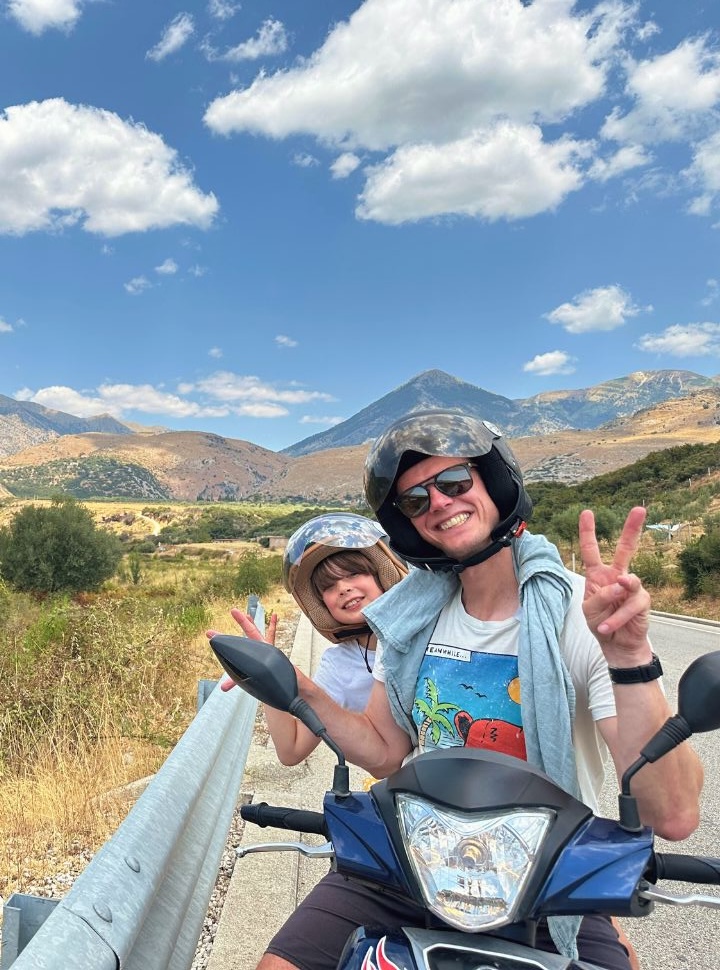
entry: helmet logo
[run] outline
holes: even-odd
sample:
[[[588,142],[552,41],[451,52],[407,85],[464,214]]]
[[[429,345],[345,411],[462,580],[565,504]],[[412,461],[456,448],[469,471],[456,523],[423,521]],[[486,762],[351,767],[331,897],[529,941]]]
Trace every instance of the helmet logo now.
[[[483,420],[482,423],[489,432],[493,435],[499,438],[503,437],[502,433],[497,426],[487,420]]]

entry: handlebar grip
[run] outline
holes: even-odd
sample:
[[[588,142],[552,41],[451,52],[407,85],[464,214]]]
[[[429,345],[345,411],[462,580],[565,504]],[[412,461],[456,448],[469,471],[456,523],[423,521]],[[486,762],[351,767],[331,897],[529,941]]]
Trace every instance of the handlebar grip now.
[[[684,855],[672,853],[655,853],[655,874],[658,879],[667,879],[690,882],[700,884],[720,885],[720,858],[712,857]]]
[[[269,826],[294,831],[321,835],[327,838],[327,832],[324,815],[318,812],[281,807],[271,806],[264,802],[244,805],[240,809],[240,815],[244,820],[262,827]]]

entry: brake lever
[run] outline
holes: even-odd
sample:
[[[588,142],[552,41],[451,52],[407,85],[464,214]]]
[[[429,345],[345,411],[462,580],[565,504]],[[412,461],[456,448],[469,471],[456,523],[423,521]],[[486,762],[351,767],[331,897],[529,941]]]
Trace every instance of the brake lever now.
[[[334,858],[335,853],[331,842],[315,846],[297,842],[269,842],[237,847],[235,851],[237,857],[241,858],[249,854],[261,852],[286,851],[295,851],[304,856],[311,859],[329,859]]]

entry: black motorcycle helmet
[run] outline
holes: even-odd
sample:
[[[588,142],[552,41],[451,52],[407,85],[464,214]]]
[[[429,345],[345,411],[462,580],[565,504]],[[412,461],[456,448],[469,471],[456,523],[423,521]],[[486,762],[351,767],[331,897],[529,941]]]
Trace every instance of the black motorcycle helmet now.
[[[391,548],[409,563],[436,571],[460,570],[485,560],[510,543],[523,529],[532,512],[532,502],[525,489],[517,460],[498,429],[491,423],[459,411],[439,408],[414,412],[396,421],[375,440],[366,458],[364,482],[366,499],[389,538]],[[422,539],[409,519],[394,506],[396,482],[400,475],[423,459],[433,456],[464,458],[475,465],[491,498],[498,510],[501,520],[492,533],[490,546],[469,559],[460,562],[444,555],[439,549]]]

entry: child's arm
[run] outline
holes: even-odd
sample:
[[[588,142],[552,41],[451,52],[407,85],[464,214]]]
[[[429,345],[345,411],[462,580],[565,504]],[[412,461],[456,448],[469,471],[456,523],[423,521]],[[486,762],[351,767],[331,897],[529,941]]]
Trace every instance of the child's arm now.
[[[278,758],[282,764],[289,766],[296,765],[306,758],[318,745],[320,739],[293,716],[265,705],[265,716],[268,727]],[[240,627],[246,637],[274,644],[278,616],[274,613],[269,618],[267,636],[263,637],[249,614],[233,608],[231,614]],[[235,685],[231,678],[227,678],[221,685],[221,690],[229,690]]]
[[[265,716],[278,759],[283,765],[290,766],[300,763],[316,748],[321,740],[293,716],[265,705]]]

